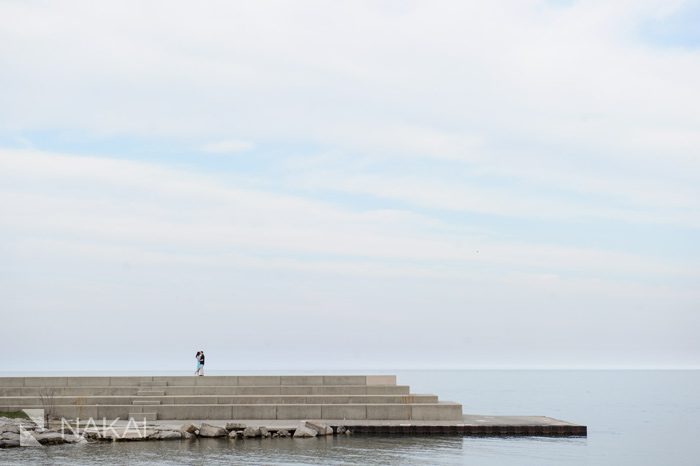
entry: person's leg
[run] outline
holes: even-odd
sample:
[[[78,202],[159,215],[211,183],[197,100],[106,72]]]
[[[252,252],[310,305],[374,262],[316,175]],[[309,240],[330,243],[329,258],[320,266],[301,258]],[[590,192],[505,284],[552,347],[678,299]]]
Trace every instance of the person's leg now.
[[[200,374],[198,375],[203,376],[204,374],[204,364],[202,364],[200,368]]]

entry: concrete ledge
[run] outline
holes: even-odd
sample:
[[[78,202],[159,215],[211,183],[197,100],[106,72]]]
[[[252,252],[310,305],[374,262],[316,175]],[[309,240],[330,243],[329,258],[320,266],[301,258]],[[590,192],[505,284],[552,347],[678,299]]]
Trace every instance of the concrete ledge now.
[[[344,419],[362,420],[367,419],[367,410],[366,405],[357,404],[359,405],[322,405],[321,419]]]
[[[437,404],[411,404],[411,413],[410,420],[428,420],[432,421],[449,420],[458,420],[462,418],[462,405],[457,403],[444,402]]]
[[[324,376],[280,376],[280,384],[284,386],[316,386],[324,384]]]
[[[341,376],[323,376],[323,385],[366,385],[366,376],[339,375]]]
[[[93,417],[97,419],[126,419],[130,413],[147,412],[156,412],[159,419],[274,419],[334,419],[357,420],[371,419],[378,420],[407,420],[453,421],[461,419],[461,412],[458,405],[431,404],[422,406],[414,405],[370,404],[261,404],[247,405],[193,404],[161,405],[108,405],[90,406],[58,405],[54,407],[56,416],[71,418],[79,418]],[[14,410],[19,410],[17,406],[8,406]]]
[[[276,405],[276,419],[292,420],[299,419],[320,419],[322,416],[322,405],[303,405]]]
[[[239,379],[239,385],[244,386],[268,386],[281,385],[280,376],[240,376]]]
[[[320,385],[312,386],[202,386],[147,386],[141,385],[137,386],[104,386],[52,387],[55,396],[135,396],[140,392],[164,392],[166,396],[203,395],[284,395],[288,396],[297,395],[409,395],[410,387],[404,385],[372,386],[356,386],[347,385],[341,386]],[[44,387],[22,387],[0,387],[0,397],[39,396]]]
[[[366,378],[366,385],[396,385],[396,375],[367,375]]]

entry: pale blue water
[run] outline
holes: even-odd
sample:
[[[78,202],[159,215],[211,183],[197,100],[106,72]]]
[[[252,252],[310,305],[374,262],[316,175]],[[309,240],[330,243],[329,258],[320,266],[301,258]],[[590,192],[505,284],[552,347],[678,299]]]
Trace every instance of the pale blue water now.
[[[101,443],[82,446],[64,446],[41,449],[0,449],[0,464],[163,464],[282,464],[286,465],[325,464],[456,465],[460,464],[509,466],[514,465],[645,465],[700,466],[700,371],[381,371],[397,374],[399,383],[411,385],[414,393],[436,393],[443,399],[463,402],[465,413],[528,415],[545,415],[588,425],[588,438],[508,438],[359,436],[296,440],[278,439],[238,441],[214,440],[126,443]]]

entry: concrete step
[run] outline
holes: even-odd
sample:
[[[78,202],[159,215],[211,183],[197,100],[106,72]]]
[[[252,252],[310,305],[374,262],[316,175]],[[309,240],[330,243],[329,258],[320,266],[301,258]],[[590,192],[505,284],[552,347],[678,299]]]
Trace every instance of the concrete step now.
[[[390,420],[426,420],[435,421],[462,419],[462,407],[459,403],[442,402],[440,403],[406,404],[322,404],[312,405],[300,404],[296,405],[290,404],[280,405],[276,404],[234,405],[170,405],[148,406],[118,405],[91,406],[55,405],[55,415],[67,418],[126,419],[133,414],[156,413],[158,419],[186,420],[203,419],[215,420],[264,419],[296,420],[307,419]]]
[[[429,394],[411,394],[409,395],[310,395],[288,396],[284,395],[236,396],[201,395],[197,396],[188,395],[180,396],[140,396],[136,397],[112,396],[77,397],[73,396],[59,396],[54,398],[55,404],[66,405],[112,405],[135,404],[272,404],[404,404],[438,403],[438,396]],[[0,405],[11,405],[29,407],[42,407],[42,401],[40,397],[0,397]]]
[[[128,413],[128,419],[131,419],[138,423],[138,422],[157,421],[157,412],[144,412],[142,413]]]
[[[164,380],[159,380],[155,381],[156,380],[148,382],[142,382],[140,386],[145,388],[164,387],[168,386],[168,382]]]
[[[156,392],[158,397],[161,392],[168,396],[195,395],[228,395],[232,396],[243,395],[409,395],[410,387],[403,385],[358,385],[282,386],[166,386],[158,389],[135,386],[116,386],[54,387],[54,396],[137,396],[141,391]],[[0,396],[39,396],[42,391],[42,387],[0,387]]]
[[[248,376],[149,376],[141,377],[135,376],[115,377],[0,377],[0,387],[97,387],[138,386],[158,384],[158,386],[215,386],[219,385],[232,386],[301,386],[344,385],[396,385],[396,377],[392,375],[292,375],[286,376],[272,375]]]
[[[133,400],[132,404],[135,405],[160,405],[162,401],[158,400]]]
[[[151,390],[138,390],[137,393],[138,396],[163,396],[165,395],[165,391]]]

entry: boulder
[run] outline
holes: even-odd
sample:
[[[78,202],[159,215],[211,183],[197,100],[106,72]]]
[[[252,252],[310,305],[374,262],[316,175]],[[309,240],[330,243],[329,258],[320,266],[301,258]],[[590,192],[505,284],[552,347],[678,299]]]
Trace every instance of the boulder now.
[[[247,427],[243,430],[243,434],[242,434],[244,438],[254,438],[259,437],[261,436],[261,432],[260,428],[248,427]]]
[[[0,440],[0,448],[5,448],[18,447],[21,445],[20,444],[19,440]]]
[[[182,433],[178,431],[168,430],[159,430],[152,436],[150,438],[158,440],[178,440],[182,439]]]
[[[291,435],[289,431],[285,429],[279,429],[277,432],[278,437],[290,437]]]
[[[293,436],[295,438],[305,438],[316,437],[318,434],[316,430],[311,428],[307,427],[304,422],[301,422],[296,429]]]
[[[87,443],[87,439],[82,436],[73,434],[64,434],[64,439],[65,443],[78,444],[82,444]]]
[[[101,433],[98,429],[90,428],[91,429],[86,429],[82,431],[82,436],[86,438],[87,439],[96,440],[100,438],[101,437]]]
[[[20,430],[18,425],[10,424],[3,424],[5,425],[0,425],[0,432],[9,432],[13,433],[18,434]]]
[[[125,431],[117,430],[114,432],[108,429],[103,435],[103,439],[110,439],[114,441],[139,441],[146,440],[156,434],[156,430],[148,430],[144,431],[140,429],[136,430],[129,430]]]
[[[0,439],[5,440],[19,440],[20,436],[19,434],[12,432],[4,432],[0,437]]]
[[[231,430],[233,431],[229,432],[228,436],[230,439],[234,439],[243,438],[243,436],[242,431]]]
[[[191,424],[183,424],[179,429],[180,432],[184,432],[188,433],[193,434],[197,431],[197,427],[195,425]]]
[[[205,437],[210,438],[223,437],[228,435],[228,432],[224,428],[203,423],[199,430],[199,437]]]
[[[247,427],[246,424],[233,422],[230,422],[226,424],[225,429],[230,432],[231,431],[243,431]]]
[[[186,432],[182,432],[182,438],[185,439],[191,439],[196,438],[196,435],[193,433]]]
[[[61,433],[50,431],[39,433],[35,434],[34,436],[37,441],[43,445],[56,445],[65,443],[64,437]]]
[[[346,428],[346,427],[341,425],[336,427],[336,434],[344,434],[347,429]]]
[[[260,436],[263,438],[269,438],[271,435],[267,428],[265,427],[260,427]]]
[[[317,423],[309,421],[305,421],[305,426],[316,431],[318,435],[324,436],[325,435],[333,435],[333,429],[329,426],[321,423]]]

